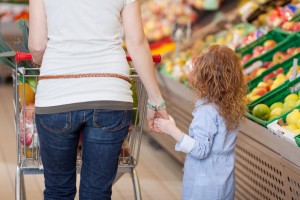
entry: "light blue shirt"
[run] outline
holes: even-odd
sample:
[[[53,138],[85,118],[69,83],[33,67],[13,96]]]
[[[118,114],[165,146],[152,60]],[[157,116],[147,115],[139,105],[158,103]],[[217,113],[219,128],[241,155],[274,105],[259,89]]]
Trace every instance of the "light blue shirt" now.
[[[235,186],[234,173],[235,147],[238,130],[228,131],[226,125],[224,118],[219,114],[218,110],[219,109],[212,104],[206,103],[206,99],[201,99],[196,102],[192,122],[189,128],[189,135],[185,135],[176,145],[175,150],[187,153],[187,155],[184,166],[183,186],[182,195],[182,200],[234,200],[234,190]]]

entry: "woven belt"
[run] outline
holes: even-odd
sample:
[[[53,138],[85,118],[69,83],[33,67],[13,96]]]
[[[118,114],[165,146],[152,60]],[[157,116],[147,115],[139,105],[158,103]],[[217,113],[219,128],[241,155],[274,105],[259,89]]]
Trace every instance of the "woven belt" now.
[[[118,78],[126,81],[130,83],[131,83],[130,78],[122,75],[110,73],[94,73],[90,74],[83,74],[65,75],[41,75],[39,76],[39,80],[56,79],[64,79],[79,78],[96,77],[109,77]]]

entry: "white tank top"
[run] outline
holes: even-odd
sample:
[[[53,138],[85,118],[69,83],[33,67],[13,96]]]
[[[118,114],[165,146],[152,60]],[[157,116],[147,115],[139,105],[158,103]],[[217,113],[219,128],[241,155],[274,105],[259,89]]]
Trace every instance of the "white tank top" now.
[[[41,75],[63,75],[76,74],[99,73],[114,73],[129,76],[129,67],[127,62],[125,53],[122,47],[123,29],[121,18],[121,12],[125,5],[136,0],[44,0],[47,18],[48,36],[48,41],[42,64],[40,71]],[[38,107],[45,107],[63,105],[75,103],[95,101],[111,101],[132,102],[132,95],[129,83],[121,79],[115,78],[97,78],[50,79],[48,80],[40,80],[38,84],[35,105]]]

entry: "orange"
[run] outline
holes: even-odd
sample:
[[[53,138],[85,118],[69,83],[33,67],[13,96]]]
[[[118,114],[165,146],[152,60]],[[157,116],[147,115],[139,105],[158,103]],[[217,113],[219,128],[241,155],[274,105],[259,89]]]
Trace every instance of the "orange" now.
[[[19,100],[22,106],[25,104],[25,105],[30,103],[34,103],[35,99],[35,94],[33,90],[31,88],[27,83],[23,84],[22,82],[19,82]],[[25,91],[25,96],[24,93],[24,89]]]

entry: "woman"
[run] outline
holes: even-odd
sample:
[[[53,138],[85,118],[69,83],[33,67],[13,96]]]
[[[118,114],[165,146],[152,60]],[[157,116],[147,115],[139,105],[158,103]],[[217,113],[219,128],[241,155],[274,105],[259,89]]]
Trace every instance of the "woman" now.
[[[37,89],[35,106],[37,128],[40,140],[41,153],[44,169],[45,184],[44,199],[74,199],[76,192],[76,152],[80,131],[83,137],[82,167],[79,193],[80,199],[111,199],[111,187],[117,171],[118,159],[123,141],[127,134],[132,114],[132,96],[128,80],[129,69],[122,46],[122,33],[124,29],[127,48],[131,56],[135,67],[145,87],[149,97],[147,115],[149,126],[155,131],[153,123],[154,115],[167,118],[163,100],[156,81],[155,74],[148,44],[143,31],[139,3],[135,0],[116,0],[112,1],[100,0],[63,0],[30,0],[30,22],[29,47],[33,57],[33,62],[41,65],[40,78]]]

